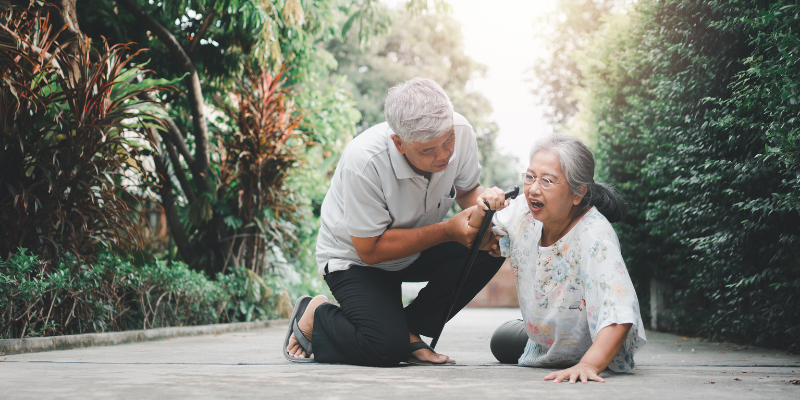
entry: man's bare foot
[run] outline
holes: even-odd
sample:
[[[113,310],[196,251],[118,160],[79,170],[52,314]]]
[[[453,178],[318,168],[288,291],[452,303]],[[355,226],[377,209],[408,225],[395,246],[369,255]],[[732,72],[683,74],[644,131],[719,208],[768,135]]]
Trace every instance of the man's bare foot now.
[[[413,352],[412,356],[422,361],[428,361],[434,363],[441,364],[446,362],[451,359],[445,355],[433,352],[427,349],[421,349]],[[409,332],[410,338],[410,343],[422,342],[422,339],[417,335]]]
[[[304,313],[298,321],[298,326],[301,331],[310,342],[312,339],[314,316],[315,311],[318,306],[328,301],[327,297],[323,295],[318,295],[311,300]],[[309,357],[303,349],[293,334],[290,337],[287,349],[289,356],[297,358],[305,358]],[[311,354],[309,358],[314,358],[313,354]]]

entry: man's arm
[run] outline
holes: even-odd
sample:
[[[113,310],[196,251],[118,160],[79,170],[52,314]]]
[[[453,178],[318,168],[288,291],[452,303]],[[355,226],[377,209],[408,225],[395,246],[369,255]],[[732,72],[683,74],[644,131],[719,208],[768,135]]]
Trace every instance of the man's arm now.
[[[456,188],[456,195],[455,202],[460,206],[463,211],[475,205],[476,204],[478,196],[485,190],[479,182],[474,188],[468,191],[462,191]]]
[[[355,249],[361,260],[368,264],[372,264],[404,258],[420,252],[439,244],[450,241],[456,241],[466,246],[470,247],[479,229],[470,227],[467,222],[473,209],[463,211],[447,221],[411,229],[388,229],[378,236],[366,238],[351,237]]]
[[[476,187],[469,191],[464,192],[456,189],[457,192],[455,201],[457,202],[462,209],[466,210],[471,207],[476,206],[478,198],[486,189],[479,184]],[[488,251],[491,256],[496,257],[500,257],[499,240],[490,230],[485,237],[480,248],[481,250]],[[467,247],[471,247],[471,241],[470,244],[466,244]],[[475,229],[479,229],[480,223]],[[480,221],[482,222],[482,217]]]

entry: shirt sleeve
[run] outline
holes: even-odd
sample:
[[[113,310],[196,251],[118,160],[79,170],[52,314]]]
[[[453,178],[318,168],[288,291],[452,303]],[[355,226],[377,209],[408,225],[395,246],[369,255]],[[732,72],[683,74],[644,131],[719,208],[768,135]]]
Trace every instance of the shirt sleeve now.
[[[344,220],[346,221],[349,235],[361,238],[380,236],[392,222],[382,188],[363,174],[346,168],[342,174],[344,192],[343,197]]]
[[[507,208],[501,210],[496,212],[493,217],[492,232],[499,237],[499,246],[502,257],[509,257],[510,253],[510,249],[511,239],[508,232],[515,223],[520,223],[524,213],[524,209],[527,205],[525,200],[518,197],[512,200]]]
[[[472,127],[468,125],[457,127],[463,136],[461,144],[458,149],[459,153],[459,170],[454,181],[456,188],[462,191],[470,191],[478,185],[482,169],[478,158],[477,143],[476,137]]]
[[[633,354],[646,343],[643,324],[641,319],[638,300],[631,280],[629,276],[618,246],[614,241],[606,239],[594,239],[588,251],[587,263],[583,268],[583,276],[585,288],[584,296],[587,309],[587,320],[593,343],[599,331],[612,324],[632,324],[631,328],[620,351],[608,367],[617,372],[629,371],[633,366]]]

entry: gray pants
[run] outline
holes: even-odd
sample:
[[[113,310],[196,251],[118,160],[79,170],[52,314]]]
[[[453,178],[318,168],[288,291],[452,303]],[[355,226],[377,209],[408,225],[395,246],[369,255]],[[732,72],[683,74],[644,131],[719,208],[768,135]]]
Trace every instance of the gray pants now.
[[[524,328],[524,322],[520,319],[509,321],[498,327],[492,336],[490,344],[491,351],[497,360],[502,363],[511,363],[516,364],[523,352],[528,341],[528,336]]]

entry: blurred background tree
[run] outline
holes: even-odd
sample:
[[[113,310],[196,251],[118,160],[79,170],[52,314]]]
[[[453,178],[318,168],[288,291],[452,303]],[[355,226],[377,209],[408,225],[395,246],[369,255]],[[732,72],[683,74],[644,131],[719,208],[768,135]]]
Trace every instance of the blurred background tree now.
[[[590,42],[593,34],[601,27],[603,17],[614,11],[624,10],[625,0],[557,0],[554,11],[544,14],[534,22],[538,29],[538,39],[545,49],[539,60],[531,67],[533,90],[541,105],[545,107],[545,117],[557,128],[566,127],[578,109],[579,102],[573,95],[574,90],[583,86],[583,77],[577,58]]]
[[[111,42],[136,42],[152,50],[140,60],[162,77],[181,78],[173,95],[162,96],[157,100],[167,108],[166,129],[158,131],[166,156],[155,160],[160,173],[152,178],[162,187],[160,196],[171,238],[183,262],[212,275],[230,266],[245,266],[259,272],[274,249],[291,250],[297,246],[300,196],[284,184],[291,171],[303,163],[305,149],[317,143],[329,149],[341,138],[351,134],[357,113],[347,106],[346,94],[335,79],[327,80],[336,61],[317,43],[328,40],[340,31],[336,21],[339,14],[356,15],[362,37],[386,31],[388,20],[384,7],[370,0],[345,5],[330,1],[199,1],[141,2],[134,0],[91,0],[79,12],[82,30],[91,38],[108,37]],[[239,136],[270,137],[284,143],[275,154],[272,147],[260,147],[261,153],[251,155],[262,163],[254,167],[249,183],[242,181],[244,171],[224,168],[230,150],[237,155],[242,151],[228,147],[241,142]],[[238,109],[244,100],[250,106],[262,102],[264,114],[257,129],[245,120],[253,115]],[[258,85],[247,76],[273,80],[280,71],[285,71],[275,83],[285,88],[270,96],[270,85]],[[315,113],[320,109],[330,110],[322,119]],[[313,113],[316,117],[306,120],[301,117]],[[269,118],[278,123],[267,123],[263,118]],[[251,91],[242,86],[256,86]],[[296,119],[297,124],[283,122]],[[329,107],[334,102],[344,104]]]
[[[471,80],[485,76],[486,66],[478,63],[465,54],[461,24],[453,18],[447,7],[413,8],[410,2],[409,7],[393,9],[390,14],[394,22],[388,34],[377,39],[364,46],[357,35],[352,34],[331,40],[327,48],[337,61],[337,72],[347,77],[345,88],[352,94],[355,105],[362,117],[357,127],[358,133],[385,120],[383,108],[386,95],[391,86],[417,76],[427,77],[440,83],[453,103],[455,111],[461,113],[472,125],[478,138],[480,162],[483,168],[481,179],[482,185],[505,187],[513,185],[518,179],[511,160],[497,148],[495,142],[498,132],[497,124],[491,120],[492,108],[487,98],[478,91],[471,89]]]
[[[447,3],[410,1],[401,9],[390,9],[380,1],[240,0],[86,0],[60,0],[54,5],[25,0],[0,2],[4,30],[0,34],[3,65],[2,99],[4,135],[4,144],[3,171],[0,193],[3,225],[17,228],[0,232],[4,263],[0,267],[0,332],[6,337],[127,329],[143,322],[145,326],[255,319],[283,315],[291,294],[324,291],[316,274],[314,250],[320,205],[342,148],[363,128],[383,120],[381,108],[389,86],[415,76],[428,76],[440,81],[478,133],[485,184],[506,185],[509,165],[493,145],[498,129],[488,118],[492,111],[485,97],[467,89],[471,80],[486,70],[464,54],[459,25],[449,16]],[[107,63],[115,63],[114,74],[103,76],[106,92],[95,93],[95,84],[76,82],[54,92],[53,82],[65,69],[89,74]],[[71,104],[74,98],[90,98],[97,117],[81,125],[68,118],[84,106]],[[25,23],[37,29],[30,44],[19,38]],[[196,289],[188,303],[181,293],[184,283]],[[132,264],[115,259],[106,249],[131,258]],[[61,174],[63,167],[84,175]],[[163,304],[150,296],[168,297]]]

